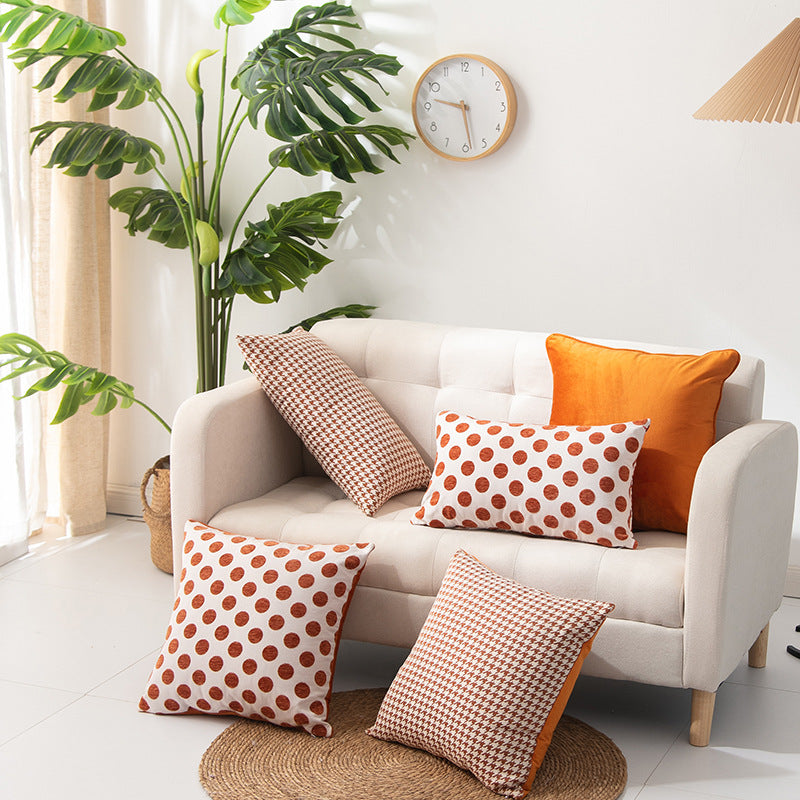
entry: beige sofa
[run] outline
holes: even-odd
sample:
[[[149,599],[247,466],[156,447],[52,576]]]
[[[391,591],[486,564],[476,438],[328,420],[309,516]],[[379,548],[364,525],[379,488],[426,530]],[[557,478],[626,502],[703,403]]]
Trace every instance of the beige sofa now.
[[[372,518],[365,517],[320,470],[252,377],[185,401],[176,415],[172,441],[172,508],[176,580],[179,573],[184,521],[191,518],[234,532],[294,542],[370,541],[376,544],[355,595],[343,633],[350,639],[411,647],[429,611],[451,556],[461,547],[503,575],[559,595],[612,601],[617,607],[599,633],[583,671],[590,675],[693,689],[691,743],[708,743],[715,691],[750,647],[750,665],[763,667],[768,621],[780,603],[788,559],[797,468],[797,435],[791,423],[761,420],[765,364],[745,355],[725,385],[717,419],[717,442],[704,457],[695,479],[687,536],[655,530],[637,533],[639,549],[608,549],[593,545],[500,532],[435,529],[408,524],[423,492],[410,492],[393,498]],[[313,328],[355,370],[417,446],[429,465],[435,459],[434,415],[448,408],[485,418],[542,423],[549,419],[553,382],[542,333],[462,328],[390,320],[333,320]],[[682,348],[604,342],[660,352],[687,352]]]

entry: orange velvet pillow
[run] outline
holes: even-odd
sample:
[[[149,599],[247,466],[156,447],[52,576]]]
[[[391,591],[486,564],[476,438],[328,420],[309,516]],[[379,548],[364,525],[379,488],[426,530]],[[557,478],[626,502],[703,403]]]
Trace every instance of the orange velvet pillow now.
[[[686,533],[694,478],[704,453],[714,443],[716,415],[724,382],[737,367],[741,356],[734,350],[713,351],[700,356],[646,353],[642,351],[612,348],[585,342],[560,334],[548,336],[546,344],[554,379],[553,404],[550,423],[556,425],[604,425],[623,419],[651,419],[651,424],[635,469],[632,494],[634,527],[638,529],[658,529]]]

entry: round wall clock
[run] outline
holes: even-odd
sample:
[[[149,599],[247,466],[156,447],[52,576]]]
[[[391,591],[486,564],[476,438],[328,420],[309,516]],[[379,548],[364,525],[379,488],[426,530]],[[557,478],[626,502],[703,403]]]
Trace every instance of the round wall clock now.
[[[427,146],[440,156],[457,161],[472,161],[493,153],[505,142],[514,126],[517,107],[516,97],[512,83],[504,71],[489,59],[473,54],[454,54],[435,61],[421,76],[414,90],[412,112],[417,131]]]

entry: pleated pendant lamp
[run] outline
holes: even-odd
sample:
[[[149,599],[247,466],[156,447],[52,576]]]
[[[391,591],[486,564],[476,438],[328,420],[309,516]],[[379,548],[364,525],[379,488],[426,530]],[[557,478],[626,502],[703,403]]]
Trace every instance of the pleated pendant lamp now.
[[[800,122],[800,18],[796,18],[740,70],[693,115],[696,119],[707,120],[766,122]]]

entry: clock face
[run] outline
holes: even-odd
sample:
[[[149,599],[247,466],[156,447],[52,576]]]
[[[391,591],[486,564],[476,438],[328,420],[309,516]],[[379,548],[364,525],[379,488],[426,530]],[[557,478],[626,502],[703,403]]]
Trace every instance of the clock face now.
[[[490,60],[476,55],[458,54],[440,59],[428,68],[420,78],[414,91],[412,111],[416,128],[423,141],[436,153],[449,159],[463,161],[479,159],[497,150],[507,139],[513,127],[516,114],[516,98],[512,84],[504,71]]]

